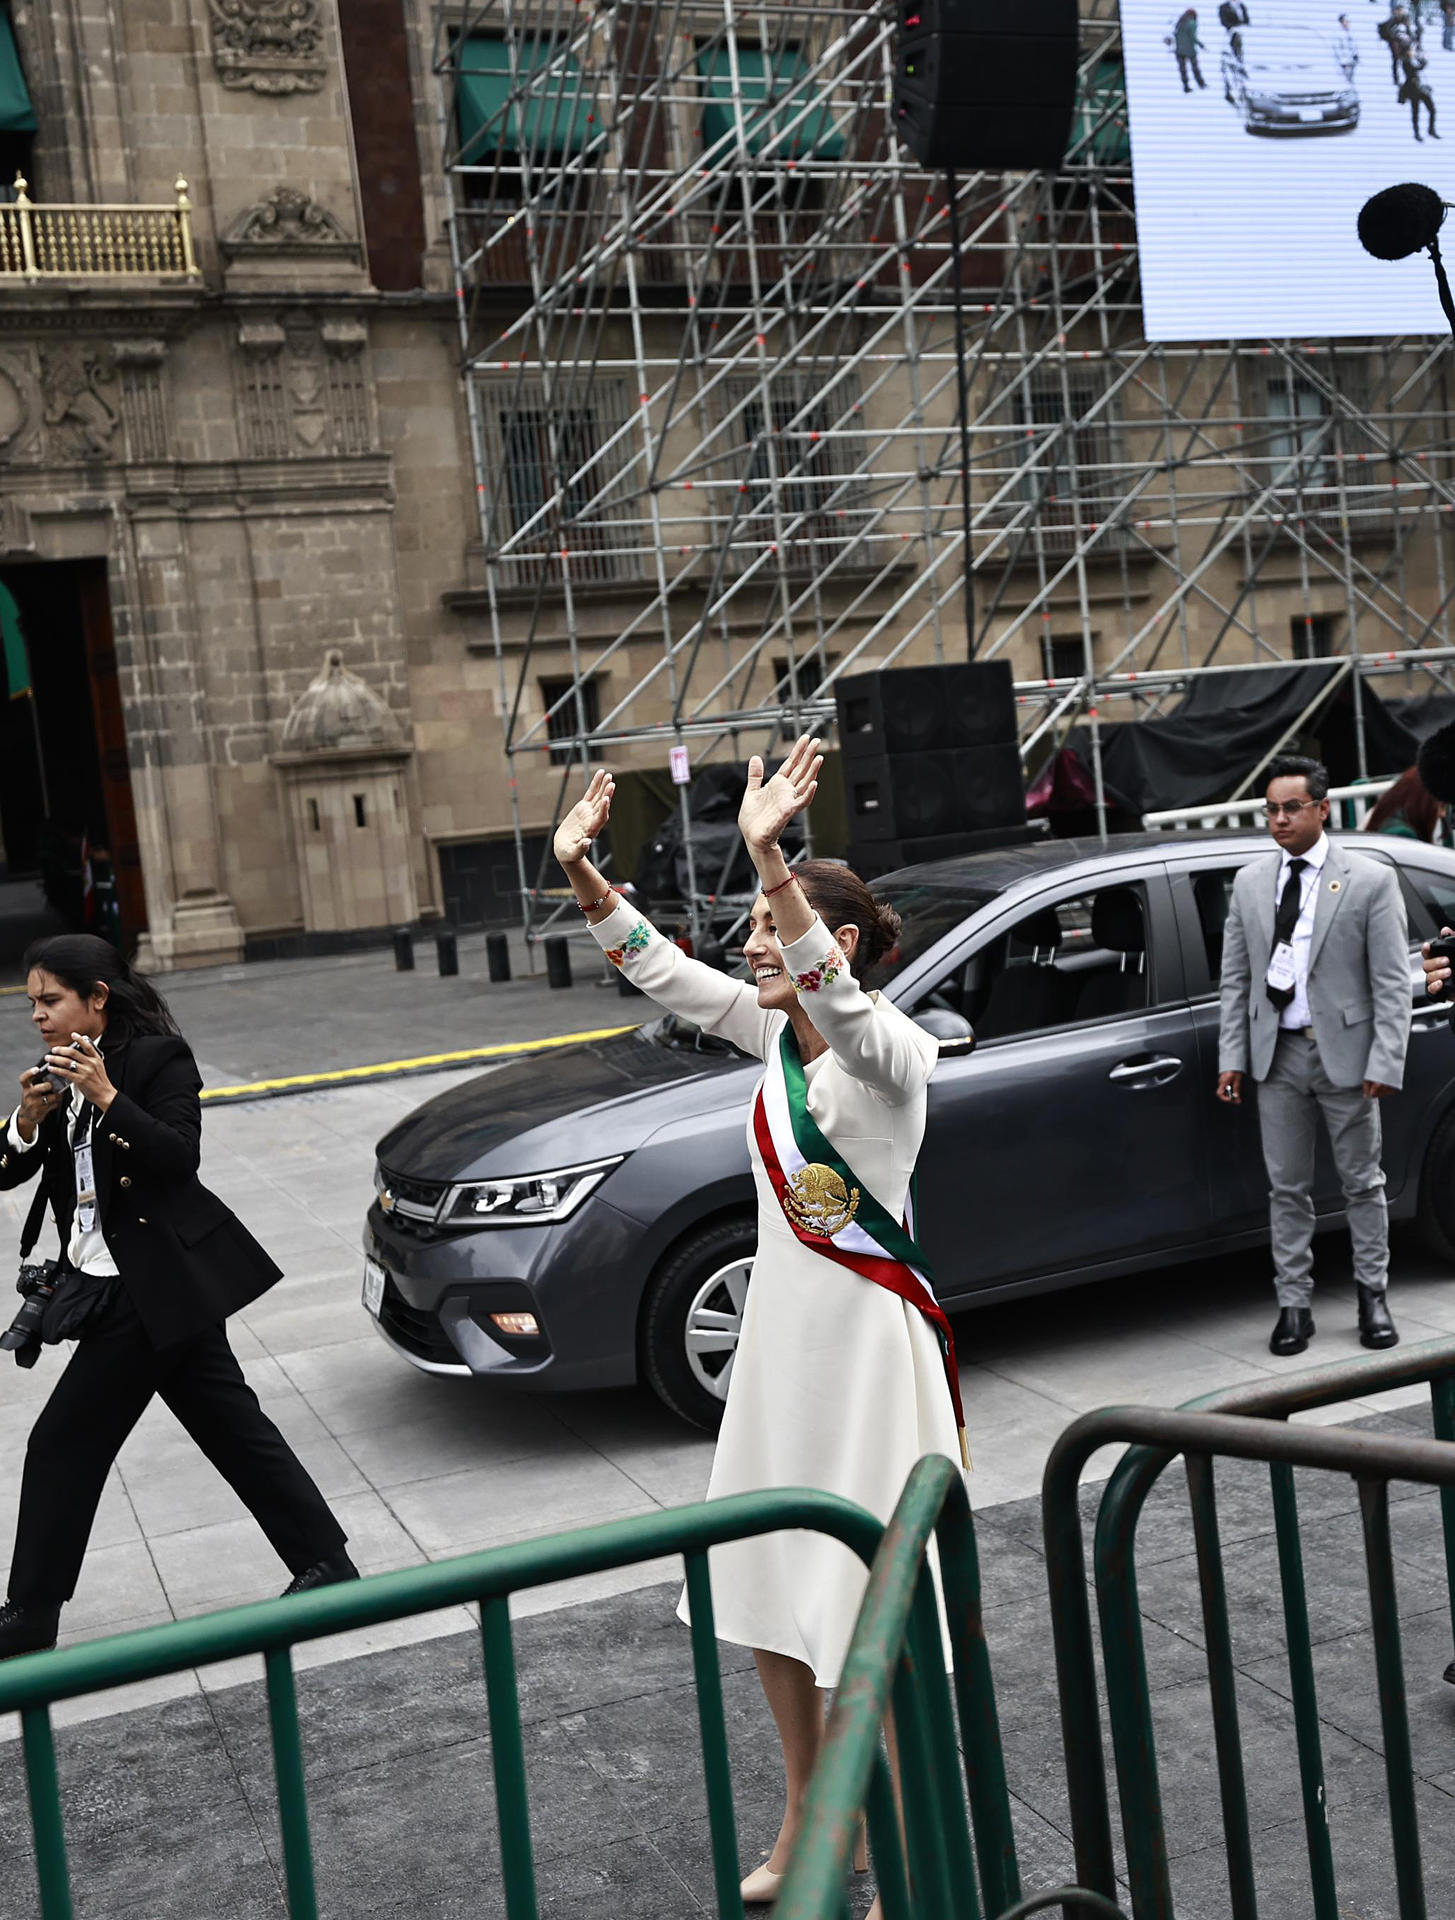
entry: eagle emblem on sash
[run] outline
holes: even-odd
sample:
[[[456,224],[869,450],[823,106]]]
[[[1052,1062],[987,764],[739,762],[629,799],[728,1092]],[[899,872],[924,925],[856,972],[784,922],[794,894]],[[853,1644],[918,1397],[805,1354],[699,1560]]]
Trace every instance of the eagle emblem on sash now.
[[[821,1163],[809,1163],[786,1181],[783,1198],[784,1209],[793,1224],[811,1235],[831,1239],[854,1220],[860,1201],[860,1189],[850,1188],[835,1170]]]

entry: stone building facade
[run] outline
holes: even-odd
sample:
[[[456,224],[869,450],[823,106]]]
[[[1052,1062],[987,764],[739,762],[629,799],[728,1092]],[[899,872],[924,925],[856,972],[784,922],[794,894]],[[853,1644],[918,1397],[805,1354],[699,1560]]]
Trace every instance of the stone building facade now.
[[[107,819],[85,825],[111,839],[128,927],[146,964],[166,968],[211,962],[384,920],[406,906],[439,912],[439,880],[427,837],[431,822],[457,812],[433,779],[442,758],[468,754],[476,825],[502,824],[491,760],[470,750],[480,728],[499,731],[492,692],[478,684],[441,589],[460,584],[473,507],[440,206],[432,198],[427,23],[400,0],[16,0],[11,18],[38,124],[26,181],[38,229],[56,207],[110,208],[118,231],[144,207],[171,208],[185,180],[197,272],[99,271],[11,274],[0,280],[0,570],[18,596],[32,658],[41,732],[94,720]],[[392,725],[407,870],[374,914],[314,912],[286,776],[285,730],[328,650],[383,704]],[[69,660],[52,657],[52,633],[80,629]]]

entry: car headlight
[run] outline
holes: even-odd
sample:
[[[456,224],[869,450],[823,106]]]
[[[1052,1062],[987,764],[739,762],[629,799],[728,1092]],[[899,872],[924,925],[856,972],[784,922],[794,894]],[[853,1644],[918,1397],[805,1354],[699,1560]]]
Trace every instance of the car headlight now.
[[[441,1224],[465,1226],[513,1226],[561,1221],[573,1213],[627,1156],[619,1156],[548,1172],[461,1184],[451,1189],[442,1212]]]

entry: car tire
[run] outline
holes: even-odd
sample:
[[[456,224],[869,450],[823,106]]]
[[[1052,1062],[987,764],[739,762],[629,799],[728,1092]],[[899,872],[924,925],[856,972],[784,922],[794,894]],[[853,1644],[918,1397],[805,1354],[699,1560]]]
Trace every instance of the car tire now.
[[[1455,1107],[1443,1116],[1434,1130],[1421,1167],[1415,1224],[1418,1233],[1428,1251],[1442,1261],[1455,1265]]]
[[[751,1219],[735,1218],[701,1228],[679,1243],[650,1280],[641,1310],[639,1342],[642,1372],[654,1392],[674,1414],[695,1426],[715,1433],[722,1419],[749,1271],[756,1247],[756,1231]]]

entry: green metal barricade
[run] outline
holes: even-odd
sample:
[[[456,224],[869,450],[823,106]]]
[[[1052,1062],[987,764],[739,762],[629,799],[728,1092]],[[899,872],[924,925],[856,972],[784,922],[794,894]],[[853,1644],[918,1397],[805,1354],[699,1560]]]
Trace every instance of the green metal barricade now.
[[[1455,1340],[1444,1339],[1224,1391],[1178,1409],[1108,1408],[1082,1417],[1061,1436],[1047,1464],[1043,1486],[1044,1533],[1077,1878],[1110,1895],[1117,1890],[1079,1501],[1079,1475],[1094,1451],[1112,1442],[1131,1443],[1100,1498],[1095,1530],[1094,1579],[1133,1920],[1175,1920],[1169,1857],[1136,1575],[1136,1528],[1148,1496],[1174,1458],[1184,1458],[1189,1489],[1232,1920],[1256,1920],[1259,1912],[1214,1468],[1219,1456],[1268,1463],[1313,1913],[1316,1920],[1340,1920],[1326,1803],[1319,1716],[1293,1468],[1300,1467],[1350,1475],[1357,1485],[1384,1747],[1387,1798],[1400,1920],[1425,1920],[1430,1910],[1424,1884],[1389,1523],[1389,1483],[1401,1480],[1439,1488],[1448,1592],[1455,1609],[1455,1447]],[[1288,1426],[1289,1414],[1418,1383],[1430,1385],[1435,1439],[1332,1427]],[[1448,1893],[1435,1911],[1450,1911]]]
[[[19,1711],[43,1920],[69,1920],[73,1913],[50,1707],[56,1702],[249,1654],[263,1656],[290,1920],[315,1920],[318,1912],[291,1648],[308,1640],[464,1603],[479,1602],[507,1920],[535,1920],[537,1909],[528,1791],[509,1609],[511,1593],[674,1553],[683,1554],[691,1611],[691,1639],[718,1912],[726,1920],[743,1920],[732,1789],[707,1557],[709,1547],[782,1529],[822,1531],[871,1563],[884,1531],[875,1519],[850,1503],[826,1494],[785,1490],[723,1499],[485,1552],[9,1661],[0,1666],[0,1711]]]

